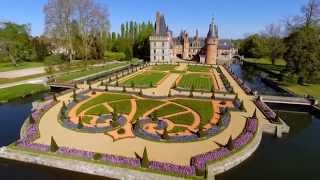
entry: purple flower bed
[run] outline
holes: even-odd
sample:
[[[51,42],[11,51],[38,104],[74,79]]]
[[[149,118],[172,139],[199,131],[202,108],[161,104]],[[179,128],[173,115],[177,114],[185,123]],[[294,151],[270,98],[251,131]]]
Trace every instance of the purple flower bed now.
[[[245,145],[252,139],[253,135],[251,132],[247,132],[240,135],[240,136],[233,141],[233,144],[235,149],[239,149],[243,146]]]
[[[202,154],[194,156],[191,159],[191,166],[194,166],[196,169],[201,170],[205,170],[206,163],[209,161],[212,161],[220,159],[225,156],[231,153],[231,151],[226,148],[222,147],[222,148]]]
[[[95,153],[86,151],[75,149],[64,147],[60,147],[57,152],[58,153],[64,155],[71,156],[80,157],[88,159],[92,159],[94,155],[94,154]]]
[[[260,100],[256,100],[255,103],[256,105],[262,112],[266,117],[268,119],[273,121],[273,119],[274,121],[276,117],[276,113],[268,106],[263,102]]]
[[[258,127],[257,120],[258,119],[252,118],[248,118],[247,120],[245,129],[249,132],[254,133],[257,131],[257,125]]]
[[[252,92],[251,88],[246,85],[238,76],[231,71],[230,67],[229,67],[225,65],[224,64],[225,69],[230,73],[232,77],[245,92],[247,94],[251,94]]]
[[[159,170],[165,172],[172,173],[176,173],[185,176],[192,176],[196,175],[195,171],[195,167],[191,166],[185,166],[177,165],[169,163],[160,162],[156,161],[150,161],[149,167],[150,169]]]
[[[140,167],[140,160],[136,158],[125,157],[121,156],[117,156],[113,155],[103,154],[101,160],[106,162],[120,165],[127,165],[131,167]]]

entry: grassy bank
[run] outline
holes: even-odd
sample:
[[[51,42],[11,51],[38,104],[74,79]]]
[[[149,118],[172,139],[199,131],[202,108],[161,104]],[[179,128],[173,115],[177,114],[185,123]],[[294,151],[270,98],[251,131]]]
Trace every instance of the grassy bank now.
[[[245,58],[244,61],[258,64],[263,64],[272,65],[272,63],[271,59],[267,58]],[[287,65],[286,64],[286,61],[283,59],[278,59],[276,60],[274,65],[283,66]]]
[[[5,102],[19,98],[24,97],[28,95],[31,95],[46,91],[48,90],[48,87],[38,84],[22,84],[24,85],[19,85],[7,88],[0,89],[0,102]]]
[[[17,70],[28,68],[31,68],[44,66],[44,64],[40,62],[22,62],[17,64],[17,66],[14,66],[11,62],[7,62],[5,63],[0,63],[0,72],[8,71]]]
[[[292,84],[283,84],[285,85],[281,85],[281,87],[300,96],[309,95],[313,96],[319,100],[320,100],[320,84],[308,84],[304,85]]]

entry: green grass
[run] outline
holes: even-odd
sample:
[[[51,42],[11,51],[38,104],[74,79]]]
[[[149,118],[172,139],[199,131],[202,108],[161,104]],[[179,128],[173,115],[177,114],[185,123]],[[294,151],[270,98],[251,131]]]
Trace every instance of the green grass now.
[[[0,84],[4,84],[9,83],[22,81],[35,78],[41,77],[46,75],[48,74],[44,73],[42,74],[38,74],[27,76],[20,77],[14,78],[0,78]]]
[[[152,70],[163,71],[171,71],[176,70],[174,69],[178,66],[175,65],[163,64],[159,65],[156,65],[152,67]]]
[[[86,124],[91,124],[91,121],[93,118],[89,116],[86,116],[82,117],[82,122]]]
[[[140,100],[136,100],[137,104],[137,111],[133,119],[134,121],[136,120],[144,114],[144,113],[153,108],[159,106],[165,102],[156,100],[148,99],[138,99]]]
[[[187,74],[183,75],[178,85],[178,87],[180,87],[186,89],[191,89],[193,86],[194,90],[201,90],[210,91],[213,85],[211,77],[209,75],[199,74]]]
[[[156,72],[148,71],[150,72],[145,72],[136,76],[133,77],[129,79],[122,83],[123,85],[127,86],[131,86],[132,82],[135,84],[135,87],[150,87],[151,82],[154,87],[161,79],[163,79],[166,74],[167,73],[161,72]]]
[[[253,63],[262,64],[267,64],[271,65],[272,64],[271,59],[267,58],[258,58],[260,59],[254,58],[245,58],[245,61]],[[285,66],[286,65],[286,61],[283,59],[278,59],[275,61],[275,65]]]
[[[209,71],[211,67],[203,66],[189,65],[187,70],[191,72],[209,72]]]
[[[57,76],[56,80],[59,82],[66,82],[83,77],[93,74],[94,74],[105,71],[118,67],[126,65],[122,63],[118,63],[116,64],[110,64],[104,67],[98,67],[90,68],[87,70],[82,70],[78,71],[70,72],[60,75]]]
[[[46,86],[37,84],[22,84],[24,85],[19,85],[7,88],[0,89],[0,102],[6,102],[17,98],[24,97],[27,95],[30,95],[35,94],[41,92],[47,91],[49,89]]]
[[[187,128],[185,127],[181,127],[175,126],[174,128],[167,132],[170,133],[176,133],[185,132],[186,129],[187,131]]]
[[[100,104],[101,105],[98,105],[92,108],[85,112],[85,115],[94,115],[98,116],[102,114],[107,114],[111,113],[109,111],[104,105]]]
[[[91,99],[80,106],[77,110],[77,115],[86,109],[87,109],[93,106],[103,103],[112,101],[128,99],[131,99],[131,97],[130,95],[120,94],[113,94],[105,93]]]
[[[187,114],[183,114],[174,116],[167,118],[176,124],[188,125],[192,125],[194,121],[194,118],[192,113],[185,113]]]
[[[121,101],[118,101],[109,103],[109,104],[114,110],[115,108],[117,112],[123,114],[129,114],[131,111],[131,101],[129,100],[125,100]]]
[[[287,85],[282,85],[281,87],[290,91],[301,96],[308,94],[312,96],[313,96],[319,100],[320,100],[320,84],[307,84],[303,86],[302,85],[294,84],[285,84]]]
[[[201,123],[199,124],[203,125],[207,124],[210,122],[214,112],[213,113],[213,109],[211,101],[198,100],[184,99],[174,99],[176,100],[172,100],[172,101],[188,107],[190,108],[199,114],[201,119]]]
[[[177,113],[186,111],[185,109],[181,107],[174,104],[169,104],[161,108],[156,111],[157,116],[160,117],[168,115]]]
[[[19,65],[15,66],[10,62],[5,62],[7,63],[0,63],[0,72],[16,70],[20,70],[21,69],[37,67],[44,66],[44,64],[40,62],[21,62],[17,64]]]

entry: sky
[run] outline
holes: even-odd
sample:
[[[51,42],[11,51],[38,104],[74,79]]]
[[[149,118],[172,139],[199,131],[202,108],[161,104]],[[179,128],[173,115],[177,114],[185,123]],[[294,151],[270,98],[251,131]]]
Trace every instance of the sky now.
[[[156,11],[163,13],[170,29],[177,35],[182,30],[187,30],[192,37],[198,28],[200,35],[204,36],[207,33],[209,24],[213,16],[219,28],[219,35],[223,38],[233,38],[231,39],[241,38],[248,34],[259,32],[267,25],[272,23],[276,23],[287,17],[298,15],[302,5],[306,4],[309,0],[95,0],[108,7],[111,25],[111,31],[119,32],[121,23],[132,20],[140,22],[145,21],[154,21]],[[10,21],[22,24],[30,23],[31,27],[32,35],[41,35],[44,30],[44,20],[43,7],[47,0],[0,0],[0,21]]]

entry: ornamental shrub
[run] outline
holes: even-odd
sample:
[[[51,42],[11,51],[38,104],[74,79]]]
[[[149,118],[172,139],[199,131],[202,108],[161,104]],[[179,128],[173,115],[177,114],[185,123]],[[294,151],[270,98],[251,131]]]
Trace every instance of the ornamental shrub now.
[[[153,83],[151,81],[150,83],[150,87],[153,87]]]
[[[193,95],[193,90],[190,90],[189,95],[190,99],[191,98],[195,95]]]
[[[126,88],[127,87],[123,86],[123,90],[121,91],[126,92]]]
[[[80,115],[78,122],[77,128],[80,129],[84,128],[83,127],[83,124],[81,116]]]
[[[135,86],[135,85],[134,81],[131,81],[131,88],[134,88]]]
[[[104,84],[103,79],[100,84],[100,86],[103,86]]]
[[[101,159],[102,157],[103,156],[99,153],[95,153],[93,156],[93,159],[96,160],[96,161]]]
[[[58,150],[59,148],[53,137],[51,137],[50,151],[53,152],[59,151]]]
[[[145,146],[144,150],[143,155],[141,162],[141,166],[145,168],[148,168],[149,166],[149,162],[150,164],[148,157],[147,150]]]
[[[230,137],[227,144],[227,148],[231,151],[235,148],[234,147],[233,141],[231,135]]]
[[[168,97],[172,97],[171,89],[170,91],[169,89]]]
[[[29,118],[29,123],[32,124],[36,123],[35,122],[35,120],[31,114]]]
[[[115,85],[116,85],[117,88],[119,85],[119,81],[117,80]]]
[[[125,129],[121,128],[118,130],[117,129],[117,133],[121,135],[121,134],[125,134]]]
[[[143,94],[142,88],[140,88],[139,95],[142,96]]]
[[[58,100],[56,94],[54,92],[53,97],[53,99],[56,103]]]
[[[105,87],[105,91],[108,91],[108,85],[106,83]]]

